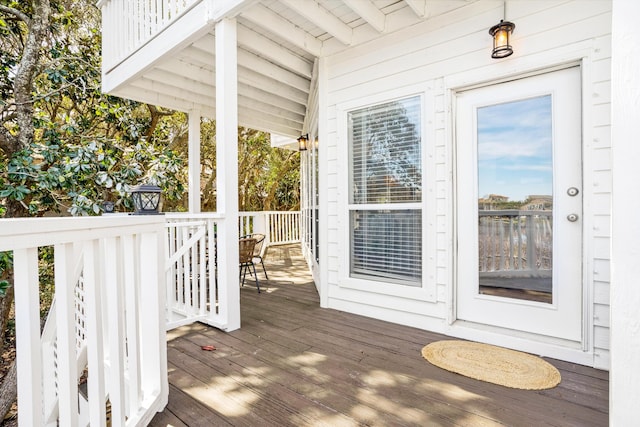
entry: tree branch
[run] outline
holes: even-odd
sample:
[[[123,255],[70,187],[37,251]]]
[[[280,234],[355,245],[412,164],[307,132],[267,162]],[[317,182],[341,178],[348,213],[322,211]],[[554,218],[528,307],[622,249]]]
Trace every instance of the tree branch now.
[[[33,108],[32,99],[33,81],[35,73],[37,69],[41,46],[49,27],[51,10],[49,0],[33,0],[34,13],[33,18],[30,22],[28,37],[16,75],[14,82],[14,92],[17,116],[17,123],[20,129],[20,133],[18,139],[20,146],[25,147],[33,140],[34,133],[33,122]]]
[[[0,5],[0,11],[10,14],[14,16],[24,22],[27,26],[31,26],[31,19],[25,14],[18,10],[17,9],[2,5]]]

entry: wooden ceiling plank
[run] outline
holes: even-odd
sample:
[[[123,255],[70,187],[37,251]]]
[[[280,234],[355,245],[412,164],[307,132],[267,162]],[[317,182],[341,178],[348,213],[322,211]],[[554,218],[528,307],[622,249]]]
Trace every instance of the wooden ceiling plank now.
[[[379,33],[385,33],[386,24],[386,15],[378,9],[370,0],[343,0],[348,7],[360,16]]]
[[[246,50],[257,52],[262,56],[275,63],[300,75],[310,79],[313,65],[304,59],[294,54],[280,45],[265,37],[239,24],[238,29],[238,43]]]
[[[242,12],[242,17],[263,28],[294,45],[315,56],[320,56],[322,48],[322,42],[305,31],[280,16],[261,4],[256,5]]]
[[[344,44],[348,46],[352,44],[353,32],[352,28],[334,15],[329,12],[314,0],[279,0],[284,4],[306,19],[330,34]]]

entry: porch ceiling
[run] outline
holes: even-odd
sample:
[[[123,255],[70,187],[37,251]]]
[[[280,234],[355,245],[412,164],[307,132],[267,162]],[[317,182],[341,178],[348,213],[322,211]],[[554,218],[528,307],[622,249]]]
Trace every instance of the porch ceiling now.
[[[234,7],[206,22],[201,31],[192,31],[186,40],[173,40],[174,45],[159,49],[159,43],[147,43],[115,67],[105,73],[106,90],[116,95],[186,112],[198,111],[205,117],[215,118],[215,22],[228,17],[236,18],[238,23],[238,120],[240,125],[294,138],[308,131],[306,119],[313,97],[313,82],[318,69],[313,65],[319,57],[335,54],[351,47],[370,42],[381,36],[468,4],[470,0],[233,0]],[[143,71],[126,73],[126,78],[115,78],[109,83],[109,74],[121,67],[132,67],[136,54]],[[168,35],[177,26],[199,25],[186,14],[166,29]],[[204,2],[195,2],[202,6]]]

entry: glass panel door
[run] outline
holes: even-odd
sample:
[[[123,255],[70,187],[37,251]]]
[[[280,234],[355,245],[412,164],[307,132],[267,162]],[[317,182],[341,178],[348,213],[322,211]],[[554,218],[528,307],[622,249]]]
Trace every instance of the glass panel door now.
[[[582,190],[581,87],[580,67],[566,69],[468,90],[456,94],[456,215],[457,249],[456,317],[460,320],[502,328],[533,333],[578,342],[582,337]]]
[[[553,221],[552,98],[550,94],[531,98],[481,107],[476,110],[478,163],[478,240],[479,262],[479,293],[549,303],[553,302],[552,283],[553,237],[552,225]]]

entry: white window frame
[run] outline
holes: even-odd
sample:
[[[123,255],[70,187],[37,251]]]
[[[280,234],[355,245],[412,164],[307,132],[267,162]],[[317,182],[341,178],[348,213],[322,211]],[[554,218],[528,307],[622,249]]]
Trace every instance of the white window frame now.
[[[339,246],[338,285],[343,288],[432,302],[437,300],[436,230],[435,225],[436,204],[435,189],[435,132],[433,124],[434,120],[434,92],[431,87],[421,84],[369,96],[336,105],[337,133],[339,154],[338,159],[338,177],[341,184],[339,188],[338,220]],[[407,286],[391,280],[386,281],[382,278],[374,278],[352,277],[350,272],[351,250],[350,211],[363,208],[374,210],[384,209],[386,205],[365,205],[349,203],[349,193],[350,159],[349,152],[348,117],[349,113],[357,110],[419,95],[421,102],[421,136],[422,188],[422,198],[420,202],[410,203],[392,203],[394,209],[408,208],[421,210],[422,218],[422,279],[419,285]]]

